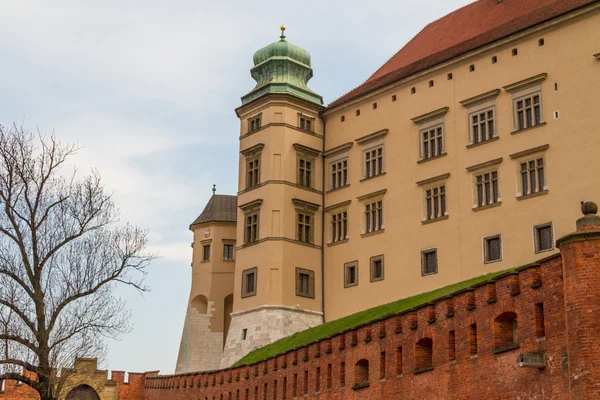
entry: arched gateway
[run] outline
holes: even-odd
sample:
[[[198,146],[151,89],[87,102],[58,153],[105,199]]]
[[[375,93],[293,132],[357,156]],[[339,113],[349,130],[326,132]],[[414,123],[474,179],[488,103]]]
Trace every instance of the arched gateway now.
[[[95,390],[91,387],[87,385],[80,385],[71,390],[66,397],[66,400],[100,400],[100,398]]]

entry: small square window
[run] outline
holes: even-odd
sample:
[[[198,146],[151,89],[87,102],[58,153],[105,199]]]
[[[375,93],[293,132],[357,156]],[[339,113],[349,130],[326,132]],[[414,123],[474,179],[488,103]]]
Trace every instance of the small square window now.
[[[232,244],[224,244],[223,247],[223,260],[227,260],[228,261],[233,260],[234,245]]]
[[[345,116],[341,116],[340,118],[340,122],[345,122]]]
[[[492,64],[498,63],[497,62],[497,56],[493,56],[491,59]]]
[[[306,131],[311,132],[313,132],[314,128],[314,119],[303,116],[299,116],[299,128]]]
[[[416,89],[417,88],[413,87],[411,89],[411,94],[415,94],[416,93]]]
[[[540,46],[544,46],[545,43],[544,38],[540,38],[538,41],[538,45]]]
[[[534,227],[534,241],[535,253],[539,253],[554,250],[553,227],[552,223],[546,223],[548,224],[539,225]]]
[[[246,244],[256,242],[259,238],[259,212],[253,212],[245,215],[244,218],[244,243]]]
[[[422,276],[432,275],[438,273],[438,264],[437,249],[431,249],[429,250],[425,250],[421,252],[421,268]]]
[[[242,331],[242,340],[246,340],[247,338],[247,333],[248,329],[246,328],[245,327]]]
[[[515,48],[513,49],[512,50],[512,56],[517,56],[518,54],[518,50],[519,49]]]
[[[470,64],[469,71],[471,72],[475,71],[475,66],[473,63],[471,66]]]
[[[429,82],[429,87],[433,87],[434,86],[434,82],[435,81],[431,80]]]
[[[374,102],[372,106],[374,110],[377,109],[377,105],[378,106],[376,102],[375,103]]]
[[[309,270],[300,268],[296,268],[296,295],[302,297],[315,298],[314,287],[314,271]]]
[[[261,128],[261,116],[259,113],[259,115],[249,119],[248,122],[248,132],[253,132]]]
[[[379,281],[384,279],[384,255],[379,255],[370,258],[370,281],[372,282]]]
[[[242,292],[241,297],[243,298],[252,296],[256,295],[257,289],[257,267],[255,267],[242,271]]]
[[[209,261],[210,259],[210,244],[206,244],[208,245],[203,245],[203,250],[202,261]]]
[[[453,74],[452,73],[448,73],[447,75],[447,79],[450,80],[454,79],[453,78]]]
[[[397,96],[396,95],[392,95],[392,102],[395,102],[397,98]]]
[[[356,116],[360,116],[360,109],[359,109],[357,110],[356,111]]]
[[[346,288],[358,285],[358,261],[353,261],[344,264],[344,287]]]
[[[494,235],[496,236],[487,237],[483,239],[484,253],[484,262],[485,264],[489,263],[498,262],[502,260],[502,252],[501,235]]]

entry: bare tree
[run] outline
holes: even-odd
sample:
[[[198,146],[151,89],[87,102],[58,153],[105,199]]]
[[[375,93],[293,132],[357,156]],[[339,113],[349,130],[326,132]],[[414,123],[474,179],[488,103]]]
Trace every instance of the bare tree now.
[[[69,365],[76,356],[87,357],[102,354],[105,338],[115,338],[128,331],[128,313],[122,301],[113,294],[118,284],[129,285],[140,291],[148,290],[144,285],[145,271],[153,256],[145,252],[147,233],[132,225],[118,224],[118,211],[111,197],[105,190],[97,171],[78,180],[77,173],[65,174],[64,164],[77,150],[75,145],[62,143],[53,137],[34,135],[17,126],[9,128],[0,126],[0,380],[9,379],[23,382],[38,392],[42,400],[55,400],[59,395],[64,376],[58,377],[56,372],[60,367]]]

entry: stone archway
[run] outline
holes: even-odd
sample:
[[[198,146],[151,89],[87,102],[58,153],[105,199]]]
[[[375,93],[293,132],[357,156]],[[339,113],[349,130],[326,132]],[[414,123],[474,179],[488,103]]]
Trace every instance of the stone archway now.
[[[71,390],[67,395],[65,400],[100,400],[100,398],[96,391],[91,387],[87,385],[80,385]]]

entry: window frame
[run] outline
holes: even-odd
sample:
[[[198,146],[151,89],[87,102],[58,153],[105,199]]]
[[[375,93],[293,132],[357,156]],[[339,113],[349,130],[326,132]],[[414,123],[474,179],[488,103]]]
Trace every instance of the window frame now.
[[[260,130],[263,127],[262,122],[262,113],[259,113],[247,119],[247,132],[250,133]],[[254,122],[254,128],[252,125]],[[255,123],[258,122],[258,124]]]
[[[243,237],[243,242],[244,246],[253,244],[260,241],[260,210],[262,203],[263,199],[257,199],[240,206],[238,207],[244,212],[244,218],[243,222],[244,226]],[[248,217],[252,216],[256,216],[255,240],[249,241],[248,230]],[[250,224],[254,226],[254,223]]]
[[[315,297],[315,271],[297,267],[296,267],[295,271],[296,281],[296,296],[314,299]],[[305,275],[308,276],[308,288],[307,292],[303,292],[302,289],[301,275]]]
[[[498,137],[496,108],[495,105],[486,107],[472,110],[468,115],[469,121],[469,145],[473,145],[486,143],[492,141]],[[475,141],[475,124],[480,128],[482,125],[486,126],[488,136],[485,140],[481,140]],[[492,135],[489,134],[490,130],[489,129],[490,127],[488,113],[492,112],[493,115],[491,124],[493,133]],[[485,123],[482,123],[479,117],[483,114],[487,115],[486,117]],[[477,123],[473,123],[473,117],[476,116],[479,118]],[[481,136],[481,128],[479,130],[478,135]]]
[[[555,243],[555,239],[554,224],[552,220],[548,222],[544,223],[533,226],[533,249],[535,254],[539,254],[541,253],[553,251],[556,249]],[[551,240],[550,238],[551,248],[545,249],[541,249],[541,247],[538,247],[538,242],[540,241],[539,230],[544,228],[550,228]]]
[[[242,283],[241,298],[245,298],[254,296],[257,294],[258,280],[258,267],[252,267],[242,271]],[[254,291],[248,291],[248,276],[252,274],[254,275]]]
[[[369,263],[370,265],[370,282],[374,282],[381,281],[385,279],[385,271],[384,254],[380,254],[380,255],[370,257]],[[376,263],[379,261],[381,264],[381,273],[380,277],[375,275],[376,269]]]
[[[361,181],[384,175],[386,170],[385,152],[385,139],[389,131],[388,129],[384,129],[359,138],[355,140],[361,146]],[[378,169],[377,174],[367,174],[367,154],[381,149],[381,155],[376,154],[376,161],[380,156],[382,160],[374,162]]]
[[[429,248],[421,250],[421,276],[423,277],[438,274],[439,272],[439,258],[438,247],[431,247],[433,248]],[[434,253],[436,257],[435,258],[435,271],[433,272],[426,272],[426,264],[427,260],[426,255],[433,253]]]
[[[363,148],[362,155],[362,159],[363,179],[367,179],[374,178],[381,175],[385,174],[385,152],[383,143],[376,143],[368,147]],[[375,174],[369,164],[375,165],[377,170]],[[375,161],[371,157],[371,153],[375,153]]]
[[[202,243],[202,262],[206,262],[211,261],[211,242],[206,242],[208,243]]]
[[[298,128],[304,131],[314,133],[315,131],[315,126],[316,118],[305,115],[301,113],[298,113]],[[308,122],[310,126],[310,128],[306,129],[306,123]],[[304,123],[305,127],[302,127],[302,121],[304,121]]]
[[[536,155],[521,159],[517,161],[518,175],[517,179],[518,188],[517,197],[524,197],[534,195],[541,192],[547,191],[548,189],[546,158],[544,154]],[[532,185],[531,172],[534,171],[536,191],[532,191]],[[524,171],[527,176],[527,193],[525,193],[525,187],[523,177]],[[540,169],[543,171],[542,175],[543,176],[544,184],[540,186]],[[532,170],[529,165],[532,161],[534,164],[534,169]],[[542,163],[541,168],[538,164],[541,159]],[[523,165],[526,165],[526,171],[523,170]]]
[[[547,73],[542,73],[508,85],[503,87],[503,89],[512,95],[511,110],[512,116],[513,134],[525,130],[539,126],[545,125],[544,110],[544,99],[542,87],[544,82],[547,77]],[[532,98],[537,95],[539,96],[539,101],[540,115],[539,122],[529,126],[520,127],[517,107],[517,102],[525,99],[529,97]],[[535,122],[535,114],[533,111],[533,121]]]
[[[342,210],[336,210],[336,212],[330,212],[330,238],[329,243],[338,243],[343,242],[349,239],[348,222],[348,212],[347,208]]]
[[[293,198],[292,201],[295,207],[294,220],[295,239],[297,242],[312,245],[315,243],[315,233],[318,227],[317,225],[317,221],[315,217],[316,213],[320,206],[320,205],[302,200],[297,198]],[[308,240],[301,240],[298,229],[300,221],[299,220],[299,215],[302,215],[310,217]]]
[[[542,94],[541,87],[539,89],[530,93],[529,92],[525,92],[519,96],[514,96],[512,102],[514,131],[516,132],[535,127],[544,123]],[[523,115],[523,125],[521,126],[519,114],[518,102],[524,102],[529,99],[531,100],[532,124],[528,126],[526,115]],[[534,99],[537,95],[539,99],[537,105],[539,108],[539,121],[536,119]],[[528,107],[523,104],[523,113]]]
[[[261,171],[262,163],[261,157],[264,146],[263,142],[258,144],[250,147],[240,152],[245,159],[244,166],[245,164],[245,191],[253,188],[260,187],[262,175]],[[250,176],[252,171],[256,172],[252,175],[252,179]],[[256,163],[255,167],[249,164]]]
[[[225,261],[235,261],[235,240],[229,239],[224,239],[222,242],[222,260]],[[227,258],[225,257],[226,253],[225,249],[226,247],[227,246],[231,246],[231,258]]]
[[[471,173],[472,199],[472,210],[477,211],[502,204],[502,190],[500,176],[500,165],[504,158],[498,158],[486,162],[471,166],[466,168],[467,171]],[[496,201],[489,202],[486,198],[485,182],[486,184],[485,175],[489,173],[490,192],[491,198]],[[481,179],[481,186],[482,202],[480,205],[479,187],[480,185],[478,181],[479,176]],[[496,178],[492,178],[495,172]],[[496,181],[496,185],[494,189],[494,181]]]
[[[420,153],[420,160],[427,160],[436,158],[442,156],[446,154],[445,137],[445,131],[443,122],[430,127],[424,128],[419,129]],[[430,133],[435,131],[436,135],[432,142],[438,144],[436,154],[425,157],[425,142],[431,142],[432,140],[429,136],[427,140],[424,139],[424,133],[430,134]],[[439,147],[437,131],[439,128],[441,131],[440,138],[442,146],[442,150],[440,152]]]
[[[344,187],[349,186],[349,158],[347,154],[343,154],[345,155],[329,162],[329,186],[330,190],[340,189]],[[334,183],[334,175],[338,175],[338,173],[342,179],[345,174],[345,182],[343,185]],[[334,167],[337,169],[334,171]],[[345,167],[343,166],[345,162]],[[340,165],[338,169],[338,164]]]
[[[360,202],[361,210],[361,236],[363,237],[379,233],[383,233],[385,230],[385,206],[384,197],[387,192],[387,189],[383,189],[357,198]],[[374,225],[371,216],[374,212],[375,217],[376,217],[378,229],[372,229]],[[371,205],[375,205],[375,211],[371,210]],[[378,207],[380,203],[382,207]]]
[[[496,235],[487,236],[482,238],[483,253],[483,264],[489,264],[503,261],[503,251],[502,234],[494,234]],[[489,241],[497,239],[499,242],[499,258],[493,260],[489,258],[490,254],[489,249]]]
[[[296,221],[295,225],[296,235],[296,241],[309,244],[314,244],[315,214],[314,212],[308,212],[304,210],[296,210]],[[300,235],[300,229],[301,225],[303,227],[303,231]],[[308,227],[308,235],[304,230]],[[306,222],[306,218],[309,218],[308,222]],[[299,220],[302,215],[302,221]]]
[[[298,143],[294,143],[293,146],[296,152],[296,184],[301,187],[311,189],[315,187],[315,181],[317,173],[317,156],[322,153],[320,151],[303,145]],[[308,182],[306,182],[306,163],[309,162],[311,166]],[[300,170],[301,161],[304,161],[305,169],[301,180],[301,168]]]
[[[410,119],[418,126],[418,143],[419,141],[418,150],[419,152],[418,163],[420,163],[443,156],[447,154],[446,149],[445,117],[449,110],[449,107],[444,107]],[[441,129],[441,151],[437,145],[436,147],[438,150],[435,155],[431,155],[425,157],[424,133],[428,133],[432,131],[436,131],[436,137],[434,140],[436,144],[438,143],[437,134],[437,129]],[[429,137],[426,141],[430,141]]]
[[[298,155],[297,158],[297,184],[303,187],[310,188],[314,188],[314,173],[315,159]],[[310,168],[307,168],[307,165],[310,165]]]
[[[348,262],[344,263],[344,271],[343,276],[344,284],[344,288],[348,288],[356,286],[358,286],[359,282],[359,264],[358,260]],[[354,282],[349,282],[348,277],[349,272],[348,272],[350,268],[354,268],[355,274],[354,278],[355,276]]]

